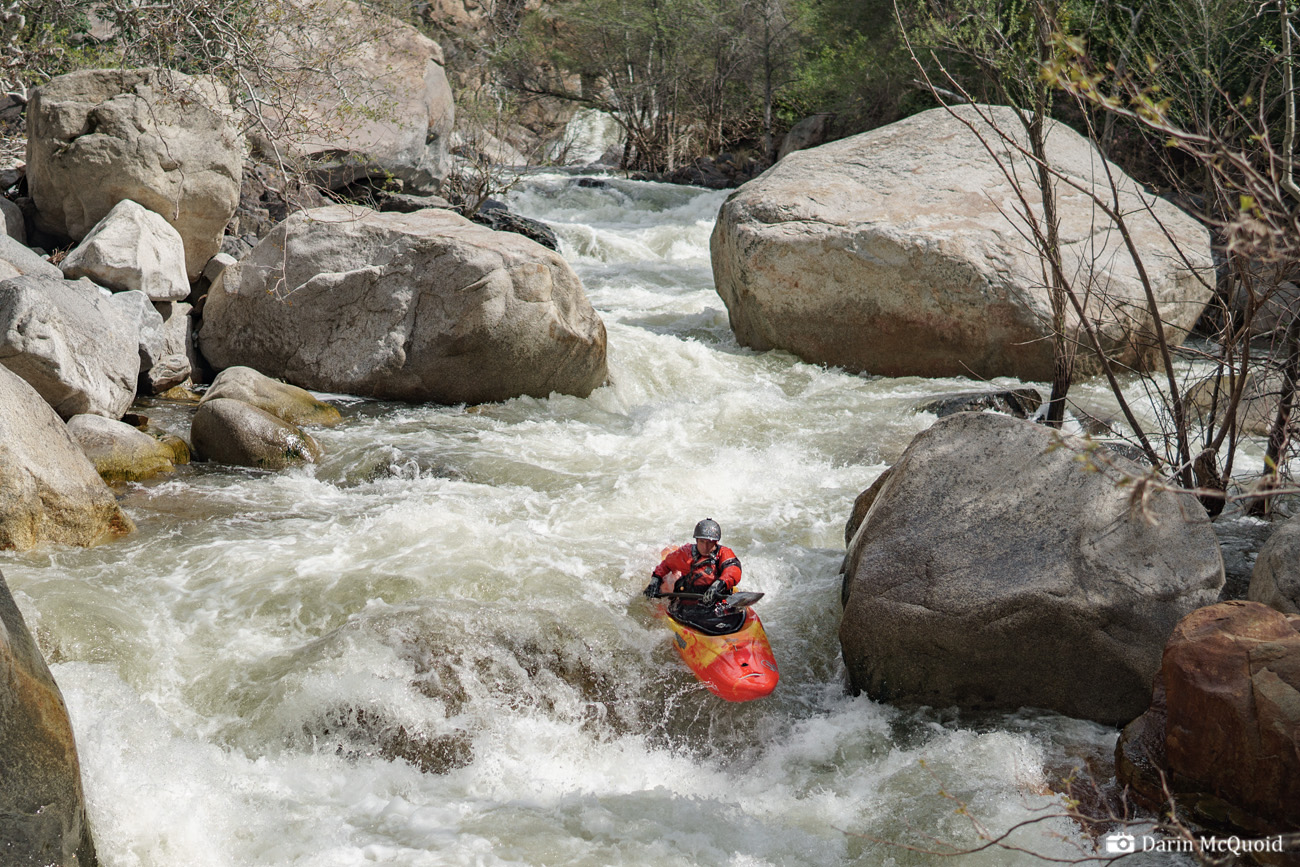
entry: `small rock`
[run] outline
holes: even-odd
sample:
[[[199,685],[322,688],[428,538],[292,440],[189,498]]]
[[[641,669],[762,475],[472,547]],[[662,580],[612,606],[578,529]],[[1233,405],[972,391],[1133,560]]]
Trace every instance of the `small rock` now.
[[[214,380],[202,400],[232,399],[239,400],[263,410],[290,424],[297,425],[311,424],[332,425],[341,421],[341,415],[336,407],[317,399],[306,390],[265,376],[252,368],[237,366],[222,371]]]
[[[453,209],[454,207],[450,202],[438,196],[419,196],[407,194],[388,194],[379,202],[379,211],[384,212],[394,212],[409,213],[430,208],[445,209]]]
[[[1286,521],[1276,528],[1259,551],[1251,576],[1247,598],[1266,605],[1284,614],[1300,614],[1300,515]]]
[[[224,269],[237,261],[236,257],[230,255],[223,252],[219,252],[210,260],[204,268],[202,276],[206,278],[210,281],[215,281]]]
[[[0,217],[3,221],[5,230],[8,235],[20,244],[26,244],[26,234],[25,221],[21,209],[13,202],[6,198],[0,197]]]
[[[141,481],[174,470],[175,451],[148,434],[128,424],[94,415],[81,414],[73,417],[67,423],[68,429],[105,482],[112,483]]]
[[[541,222],[512,213],[503,207],[489,209],[485,207],[471,217],[473,222],[489,227],[496,231],[513,232],[529,238],[549,249],[558,251],[558,238],[550,227]]]
[[[151,301],[183,300],[191,292],[186,272],[184,244],[180,234],[161,216],[128,199],[118,203],[94,226],[77,247],[70,252],[59,265],[69,280],[84,276],[113,291],[141,290]]]
[[[979,391],[955,393],[926,399],[915,404],[914,411],[932,413],[941,418],[961,412],[991,410],[1022,419],[1032,418],[1043,402],[1041,394],[1037,389],[1026,387],[1018,389],[995,391]]]

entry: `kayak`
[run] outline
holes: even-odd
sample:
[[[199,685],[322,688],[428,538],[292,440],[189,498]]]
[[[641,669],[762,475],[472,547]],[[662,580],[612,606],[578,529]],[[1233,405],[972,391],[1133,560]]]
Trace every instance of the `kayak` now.
[[[749,607],[734,609],[719,605],[720,611],[708,610],[701,606],[685,606],[660,602],[658,614],[666,620],[673,633],[674,645],[683,660],[699,680],[712,692],[727,701],[742,702],[768,696],[775,688],[779,679],[779,672],[768,640],[758,615]],[[661,587],[661,592],[670,592],[677,576],[672,574],[665,579],[666,588]]]

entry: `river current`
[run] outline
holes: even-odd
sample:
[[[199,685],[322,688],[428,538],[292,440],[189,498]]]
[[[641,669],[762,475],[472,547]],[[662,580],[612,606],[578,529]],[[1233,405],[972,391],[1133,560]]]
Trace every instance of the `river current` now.
[[[946,710],[901,710],[846,694],[837,636],[843,529],[854,499],[933,418],[910,410],[920,397],[973,387],[969,381],[864,378],[737,346],[712,283],[707,241],[725,193],[612,179],[600,187],[580,186],[568,175],[538,175],[511,195],[513,208],[551,223],[608,329],[611,383],[585,399],[563,396],[472,407],[409,406],[336,396],[346,421],[317,434],[327,454],[320,466],[276,474],[194,465],[160,481],[128,487],[121,499],[139,532],[104,547],[0,554],[0,565],[66,696],[78,743],[92,829],[105,867],[189,867],[405,865],[851,865],[955,863],[914,850],[978,844],[971,816],[993,832],[1061,808],[1054,781],[1087,758],[1104,773],[1115,731],[1040,712],[974,718]],[[783,675],[771,698],[740,705],[725,704],[695,683],[639,593],[663,546],[682,543],[703,516],[715,517],[745,566],[742,588],[768,594],[758,606]],[[1066,819],[1048,818],[1017,835],[1018,844],[1060,858],[1092,851],[1093,842]],[[961,865],[1039,863],[1026,855],[993,850],[955,859]],[[161,405],[148,410],[162,426],[187,434],[184,411]]]

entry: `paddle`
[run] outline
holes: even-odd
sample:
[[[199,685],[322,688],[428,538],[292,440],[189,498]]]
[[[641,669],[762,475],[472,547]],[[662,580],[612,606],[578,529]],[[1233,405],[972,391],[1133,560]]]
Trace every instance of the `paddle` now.
[[[719,599],[729,607],[735,609],[748,608],[766,595],[762,592],[735,592],[729,596]],[[669,592],[671,593],[657,594],[655,598],[668,599],[703,599],[704,593]]]

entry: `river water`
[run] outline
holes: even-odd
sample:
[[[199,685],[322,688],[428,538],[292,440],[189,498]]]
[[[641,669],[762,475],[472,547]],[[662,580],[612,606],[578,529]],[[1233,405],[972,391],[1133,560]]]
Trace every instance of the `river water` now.
[[[1032,712],[974,719],[943,710],[904,711],[845,694],[837,636],[843,527],[854,499],[933,418],[909,410],[920,397],[970,387],[969,381],[864,378],[737,346],[711,280],[707,239],[725,193],[618,180],[593,189],[562,175],[540,175],[512,195],[515,208],[552,224],[608,328],[611,383],[585,399],[561,396],[470,408],[395,405],[338,396],[346,422],[318,435],[328,455],[318,467],[276,474],[196,466],[125,492],[122,502],[140,528],[130,539],[93,549],[0,554],[0,565],[67,698],[81,756],[90,820],[106,867],[226,867],[230,865],[850,865],[955,863],[906,848],[977,844],[970,815],[994,832],[1060,807],[1052,782],[1086,758],[1104,769],[1116,732],[1088,723]],[[743,588],[768,594],[758,606],[783,674],[774,696],[740,706],[722,703],[693,681],[639,593],[663,546],[686,541],[696,520],[713,516],[744,563]],[[1044,854],[1075,857],[1093,843],[1065,819],[1046,819],[1015,839]],[[989,851],[956,859],[961,865],[1037,863],[1026,855]],[[160,405],[154,418],[185,434],[184,413]]]

